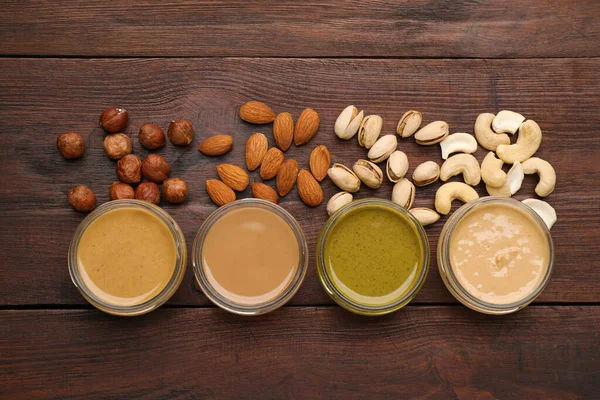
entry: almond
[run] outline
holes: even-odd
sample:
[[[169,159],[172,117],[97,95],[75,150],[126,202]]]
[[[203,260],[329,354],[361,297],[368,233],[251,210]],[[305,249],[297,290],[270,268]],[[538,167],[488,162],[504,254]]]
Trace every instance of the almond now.
[[[245,121],[250,123],[257,124],[265,124],[273,122],[275,118],[275,114],[269,106],[264,103],[257,101],[250,101],[242,105],[239,112],[240,117]]]
[[[232,149],[233,144],[233,140],[232,136],[224,134],[218,134],[220,135],[215,135],[206,139],[198,146],[198,150],[203,154],[209,156],[219,156],[224,154],[228,152]]]
[[[292,116],[288,112],[284,112],[277,115],[274,121],[273,126],[273,131],[274,139],[278,147],[283,151],[287,151],[291,144],[293,139],[294,133],[294,124]]]
[[[296,183],[299,168],[298,164],[295,160],[291,159],[287,159],[282,164],[277,175],[276,184],[279,195],[284,196],[288,194],[293,188]]]
[[[268,180],[274,178],[277,174],[284,160],[284,156],[282,152],[277,148],[273,147],[268,150],[264,157],[262,162],[260,171],[260,175],[263,180]]]
[[[248,139],[246,143],[246,166],[249,171],[253,171],[258,168],[261,164],[266,153],[268,149],[268,141],[265,135],[261,133],[253,133]]]
[[[277,204],[279,198],[275,190],[269,186],[261,182],[254,182],[251,187],[252,193],[254,197],[260,199],[269,201],[273,203]]]
[[[230,203],[236,200],[236,196],[234,191],[220,180],[212,179],[206,181],[206,189],[208,194],[213,202],[219,206],[222,206],[228,203]]]
[[[310,156],[309,163],[310,170],[313,175],[318,181],[322,181],[327,175],[327,172],[330,166],[330,153],[325,145],[319,145],[312,151]]]
[[[320,121],[320,117],[318,113],[314,110],[307,107],[301,114],[296,123],[294,134],[294,142],[296,146],[299,146],[305,144],[313,138],[319,128]]]
[[[305,170],[301,170],[299,174],[297,179],[298,187],[298,192],[302,200],[305,204],[309,206],[314,207],[318,206],[323,200],[323,192],[321,188],[319,183],[315,179],[311,173]]]
[[[241,191],[245,190],[249,183],[249,176],[246,171],[239,167],[231,164],[221,164],[217,166],[217,172],[223,183],[224,183],[232,189],[236,191]]]

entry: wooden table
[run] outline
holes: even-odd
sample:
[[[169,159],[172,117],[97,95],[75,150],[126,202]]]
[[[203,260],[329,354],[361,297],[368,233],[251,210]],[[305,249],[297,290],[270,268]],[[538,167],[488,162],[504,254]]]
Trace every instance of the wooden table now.
[[[340,398],[588,399],[600,397],[600,149],[600,3],[594,0],[468,1],[253,1],[90,1],[84,3],[62,0],[50,2],[4,1],[0,13],[0,263],[0,399],[68,398],[172,398],[293,399]],[[108,201],[108,187],[115,179],[115,163],[104,155],[98,117],[104,108],[117,104],[131,111],[126,133],[135,138],[140,124],[151,121],[165,128],[173,118],[191,119],[197,132],[192,146],[177,149],[170,144],[158,152],[170,160],[173,174],[190,182],[189,200],[181,206],[162,204],[181,226],[190,245],[202,221],[216,208],[205,195],[204,180],[216,177],[215,165],[222,162],[243,163],[245,137],[260,130],[272,140],[271,126],[251,126],[237,117],[240,104],[256,98],[296,117],[305,106],[320,111],[321,130],[309,144],[286,152],[306,169],[310,151],[320,143],[329,146],[334,161],[350,164],[366,154],[354,141],[340,142],[331,131],[336,117],[350,103],[384,118],[384,133],[393,133],[399,117],[408,109],[421,110],[425,121],[448,120],[452,132],[471,132],[477,114],[511,108],[538,122],[545,134],[538,155],[555,165],[559,184],[548,200],[556,209],[559,218],[552,231],[556,246],[555,271],[548,287],[533,305],[514,315],[495,317],[478,314],[457,303],[443,286],[434,257],[425,286],[414,301],[398,313],[378,318],[357,317],[335,305],[321,289],[313,263],[300,290],[287,307],[258,318],[242,318],[216,309],[194,285],[190,262],[183,284],[167,305],[148,315],[135,318],[114,318],[90,307],[72,284],[67,269],[67,249],[73,232],[84,216],[68,206],[65,193],[76,184],[89,184],[101,203]],[[295,190],[280,203],[300,221],[313,251],[317,233],[326,219],[325,206],[310,210],[301,203]],[[203,157],[195,148],[203,138],[222,131],[234,135],[234,151],[218,159]],[[84,158],[67,162],[56,152],[56,135],[69,131],[79,132],[87,142]],[[439,147],[418,147],[411,138],[400,143],[412,166],[429,159],[440,160]],[[431,207],[438,183],[417,191],[416,205]],[[528,175],[516,199],[531,197],[537,178]],[[390,197],[391,183],[377,191],[361,189],[357,197]],[[427,229],[434,252],[445,218]],[[322,184],[326,199],[337,191],[329,180]],[[134,139],[135,154],[148,154]]]

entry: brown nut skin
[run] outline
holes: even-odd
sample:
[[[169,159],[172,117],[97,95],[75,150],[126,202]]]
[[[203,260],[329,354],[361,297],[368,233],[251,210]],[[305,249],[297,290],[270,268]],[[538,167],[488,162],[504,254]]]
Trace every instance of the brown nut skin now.
[[[158,183],[162,182],[167,179],[169,175],[171,170],[167,160],[163,157],[157,154],[150,154],[142,161],[141,171],[144,177],[151,181]]]
[[[122,131],[127,124],[128,120],[128,114],[127,110],[119,107],[114,106],[109,108],[108,108],[101,114],[99,123],[104,130],[110,133],[114,133]]]
[[[185,120],[176,120],[171,122],[169,126],[167,134],[170,141],[175,145],[180,146],[184,146],[189,145],[192,141],[194,133],[193,126],[189,121]]]
[[[163,182],[163,186],[162,193],[163,197],[167,202],[172,203],[180,203],[186,200],[188,191],[188,186],[185,180],[178,178],[169,178]]]
[[[125,183],[136,183],[140,182],[141,178],[141,168],[142,162],[139,157],[131,154],[127,154],[117,162],[117,176],[119,180]]]
[[[117,181],[112,184],[109,190],[109,196],[110,200],[131,199],[135,199],[135,193],[133,188],[129,184]]]
[[[138,139],[141,145],[146,148],[152,150],[163,147],[166,141],[164,131],[160,127],[155,124],[150,123],[146,123],[141,126],[139,132]]]
[[[84,145],[83,138],[77,133],[70,132],[59,135],[57,139],[57,147],[60,153],[64,158],[69,159],[73,159],[80,158],[84,153]]]
[[[103,143],[105,151],[108,157],[115,160],[121,159],[124,156],[132,152],[132,145],[131,141],[128,136],[122,133],[114,133],[106,136]]]
[[[135,191],[135,199],[152,203],[152,204],[159,205],[161,197],[160,190],[157,184],[153,182],[144,182],[139,185]]]
[[[83,212],[87,212],[91,211],[96,208],[96,199],[95,195],[92,190],[88,187],[83,185],[79,185],[71,189],[68,193],[68,202],[75,210]]]

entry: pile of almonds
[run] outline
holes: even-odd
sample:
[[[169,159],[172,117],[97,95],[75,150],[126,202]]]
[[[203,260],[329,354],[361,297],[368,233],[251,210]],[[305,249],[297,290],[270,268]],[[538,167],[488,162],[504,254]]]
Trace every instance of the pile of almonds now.
[[[343,191],[334,195],[327,204],[327,210],[330,215],[353,200],[352,194],[360,189],[361,182],[371,188],[378,189],[383,181],[383,171],[376,165],[387,160],[386,173],[389,180],[395,184],[392,193],[392,201],[411,211],[423,225],[431,224],[450,212],[452,200],[458,199],[464,202],[472,201],[480,197],[473,188],[483,180],[490,195],[509,197],[519,190],[525,174],[538,173],[540,180],[535,190],[538,196],[545,197],[554,190],[556,179],[555,171],[548,162],[533,156],[541,142],[541,130],[535,121],[527,120],[520,114],[506,110],[493,114],[480,114],[475,123],[474,134],[462,133],[449,134],[449,125],[444,121],[434,121],[421,128],[422,114],[412,109],[403,115],[397,125],[396,133],[402,138],[414,136],[417,144],[427,146],[439,143],[444,162],[441,167],[436,161],[427,161],[417,166],[412,175],[412,182],[404,177],[410,167],[405,153],[397,149],[398,143],[396,134],[380,136],[383,124],[382,118],[377,115],[364,116],[364,112],[352,105],[343,109],[335,123],[334,130],[339,139],[348,140],[358,134],[358,144],[368,149],[368,160],[357,160],[351,168],[336,162],[328,171],[329,178]],[[440,179],[445,182],[455,175],[462,175],[464,182],[450,182],[441,186],[436,193],[435,204],[436,211],[426,208],[411,208],[415,197],[416,187],[429,185]],[[545,220],[550,228],[556,220],[556,214],[550,205],[536,198],[523,201],[534,209]],[[490,151],[481,166],[472,154],[478,149],[478,144]],[[517,143],[511,145],[507,133],[512,134],[518,133]],[[507,174],[501,170],[503,163],[514,164]],[[500,158],[495,159],[494,150]]]
[[[105,152],[110,159],[117,160],[116,174],[119,181],[114,182],[109,189],[109,200],[126,199],[136,199],[146,201],[158,205],[161,200],[161,191],[158,184],[162,183],[162,198],[171,203],[181,203],[186,199],[188,190],[187,182],[180,178],[169,178],[171,167],[165,158],[157,154],[150,154],[142,160],[132,153],[133,147],[131,140],[126,134],[121,133],[128,123],[128,111],[119,107],[110,107],[101,114],[99,124],[108,133],[103,140]],[[83,156],[85,148],[83,138],[77,133],[70,132],[60,135],[57,139],[57,147],[61,155],[67,159],[75,159]],[[86,212],[93,210],[96,206],[96,197],[94,193],[88,186],[79,185],[68,192],[68,202],[75,210]],[[164,131],[158,125],[146,123],[140,127],[138,138],[141,145],[150,150],[154,150],[163,147],[166,143]],[[177,120],[171,122],[168,129],[167,136],[172,143],[178,146],[185,146],[191,143],[194,133],[192,125],[188,120]],[[148,180],[141,183],[142,176]],[[139,184],[134,191],[133,184]]]
[[[286,111],[276,114],[267,104],[257,101],[249,101],[240,108],[239,115],[242,120],[255,125],[263,125],[273,123],[273,137],[277,147],[269,147],[269,140],[263,133],[257,132],[248,137],[245,147],[245,166],[248,171],[254,171],[260,168],[259,174],[262,181],[252,182],[251,189],[254,197],[275,203],[279,202],[279,196],[286,196],[297,184],[299,196],[306,205],[314,207],[323,202],[323,192],[319,183],[326,176],[330,163],[330,155],[328,149],[322,145],[316,147],[311,153],[309,163],[310,171],[300,170],[296,160],[285,157],[284,153],[290,148],[292,142],[297,146],[305,145],[314,137],[320,127],[320,115],[314,110],[308,107],[302,111],[295,124],[292,115]],[[250,183],[249,173],[241,167],[231,164],[221,164],[216,167],[219,178],[206,180],[206,191],[214,203],[221,206],[236,200],[236,193],[245,190]],[[205,139],[197,149],[206,156],[220,156],[230,151],[233,146],[233,138],[229,135],[216,135]],[[275,179],[276,190],[263,182]]]

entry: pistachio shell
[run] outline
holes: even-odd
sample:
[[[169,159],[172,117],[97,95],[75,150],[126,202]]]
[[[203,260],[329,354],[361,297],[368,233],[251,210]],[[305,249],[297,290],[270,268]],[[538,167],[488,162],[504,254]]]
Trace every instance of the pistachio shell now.
[[[413,208],[409,210],[423,226],[431,225],[439,220],[440,216],[437,212],[428,208]]]
[[[377,163],[384,161],[396,150],[397,146],[397,139],[395,135],[386,135],[379,138],[371,148],[368,153],[368,157],[372,162]]]
[[[409,210],[413,203],[415,195],[415,187],[412,182],[405,178],[403,178],[395,184],[393,188],[392,195],[392,201],[397,204]]]
[[[410,110],[405,113],[401,118],[398,123],[396,131],[402,138],[406,138],[412,136],[416,132],[420,125],[422,121],[422,114],[418,111]]]
[[[375,164],[369,161],[365,160],[358,160],[353,166],[353,170],[354,172],[364,184],[371,188],[376,189],[380,187],[382,183],[383,179],[383,174],[380,168]]]
[[[412,176],[415,186],[425,186],[433,183],[438,180],[440,173],[440,167],[436,162],[432,161],[428,161],[419,165],[414,171]]]
[[[343,191],[344,192],[339,192],[332,196],[328,202],[326,208],[327,212],[330,216],[343,206],[353,201],[353,197],[350,193]]]
[[[383,123],[382,118],[378,115],[369,115],[364,118],[360,126],[358,133],[358,142],[360,146],[370,149],[378,139],[382,129]]]
[[[390,156],[387,161],[386,171],[388,178],[391,182],[397,182],[404,177],[409,168],[409,164],[408,159],[405,153],[396,149]]]
[[[447,137],[449,133],[449,126],[446,122],[442,121],[434,121],[419,130],[415,135],[416,142],[421,145],[432,145],[437,143],[441,141]]]
[[[335,184],[341,189],[345,191],[353,193],[359,190],[360,186],[360,180],[353,171],[348,168],[342,164],[334,163],[332,167],[327,171],[328,175],[333,182]]]
[[[358,112],[358,109],[352,105],[345,108],[338,117],[335,123],[334,128],[335,133],[338,137],[342,139],[347,140],[353,137],[357,132],[360,126],[363,119],[364,113],[363,111]]]

